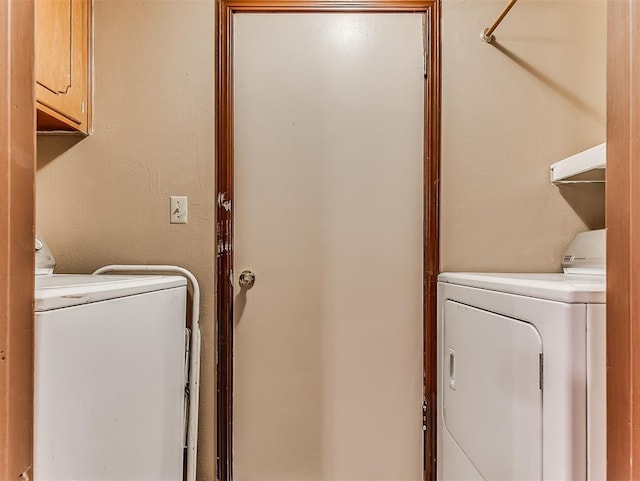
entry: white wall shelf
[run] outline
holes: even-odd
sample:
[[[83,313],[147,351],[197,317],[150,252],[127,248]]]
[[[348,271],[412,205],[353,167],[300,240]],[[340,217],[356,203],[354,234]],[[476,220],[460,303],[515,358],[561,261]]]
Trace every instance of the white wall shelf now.
[[[606,156],[606,142],[564,159],[555,163],[550,166],[551,174],[551,182],[555,184],[584,183],[600,183],[605,182]]]

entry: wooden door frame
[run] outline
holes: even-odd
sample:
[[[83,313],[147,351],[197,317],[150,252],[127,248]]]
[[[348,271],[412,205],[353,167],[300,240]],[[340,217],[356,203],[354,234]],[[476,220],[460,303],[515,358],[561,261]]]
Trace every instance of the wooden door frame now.
[[[233,481],[232,445],[233,399],[233,204],[233,154],[232,27],[233,15],[238,13],[424,13],[430,16],[430,37],[429,74],[425,76],[424,167],[424,292],[423,296],[424,350],[424,392],[426,429],[424,440],[424,480],[435,480],[436,434],[436,356],[437,348],[436,329],[437,277],[439,270],[439,213],[441,66],[440,57],[440,34],[441,0],[217,0],[216,16],[216,194],[217,198],[216,219],[216,312],[217,337],[216,400],[217,479],[221,481]]]
[[[606,214],[607,236],[607,480],[612,481],[630,481],[640,479],[640,407],[640,384],[640,203],[640,111],[640,2],[636,0],[608,0],[607,145]]]
[[[31,478],[33,423],[33,358],[34,218],[35,136],[34,79],[33,69],[34,53],[34,0],[2,0],[0,4],[0,293],[0,480],[25,480]]]

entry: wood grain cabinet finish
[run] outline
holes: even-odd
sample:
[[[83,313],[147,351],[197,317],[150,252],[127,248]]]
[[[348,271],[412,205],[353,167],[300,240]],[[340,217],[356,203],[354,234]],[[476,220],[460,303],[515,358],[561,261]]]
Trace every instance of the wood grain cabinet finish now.
[[[81,133],[89,133],[91,109],[90,102],[90,54],[91,0],[36,0],[35,63],[37,126],[39,131],[75,131]]]

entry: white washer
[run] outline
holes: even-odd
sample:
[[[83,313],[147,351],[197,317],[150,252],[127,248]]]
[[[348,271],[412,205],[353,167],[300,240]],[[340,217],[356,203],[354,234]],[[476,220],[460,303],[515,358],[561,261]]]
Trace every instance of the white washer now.
[[[437,479],[441,481],[474,480],[536,480],[597,481],[606,479],[606,346],[604,252],[604,231],[595,231],[577,238],[564,260],[572,274],[503,274],[443,273],[438,278],[438,436]],[[596,243],[596,266],[581,252]]]
[[[185,368],[185,330],[186,280],[177,276],[134,276],[47,275],[36,277],[35,312],[34,478],[38,481],[79,480],[87,481],[154,480],[181,481],[183,476]]]

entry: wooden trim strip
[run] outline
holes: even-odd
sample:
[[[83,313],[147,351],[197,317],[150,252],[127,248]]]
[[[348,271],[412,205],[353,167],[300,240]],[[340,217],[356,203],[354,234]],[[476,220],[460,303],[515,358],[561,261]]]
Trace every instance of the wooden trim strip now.
[[[314,13],[333,12],[353,12],[357,13],[386,12],[424,12],[435,4],[437,0],[344,0],[340,1],[318,0],[294,0],[290,1],[284,0],[269,1],[253,0],[225,0],[227,7],[233,12],[250,12],[261,13],[278,12],[282,13],[291,12],[310,12]]]
[[[0,480],[23,480],[31,478],[33,425],[33,355],[34,333],[33,309],[34,269],[34,244],[35,111],[33,62],[34,40],[34,0],[7,0],[0,2],[0,396]]]
[[[359,0],[355,1],[297,0],[288,1],[230,0],[217,0],[216,49],[216,127],[217,249],[216,272],[217,354],[217,480],[233,481],[233,241],[233,169],[232,17],[234,13],[314,13],[337,12],[362,13],[391,13],[424,12],[430,15],[430,40],[429,71],[425,83],[424,207],[424,356],[424,385],[425,399],[430,405],[430,429],[425,434],[425,480],[435,480],[436,427],[436,352],[437,276],[439,272],[439,213],[441,78],[440,44],[441,14],[440,0]]]
[[[233,267],[233,217],[231,209],[225,206],[232,206],[233,198],[233,154],[232,127],[233,123],[231,45],[232,12],[224,1],[219,1],[217,12],[217,38],[216,61],[217,65],[216,120],[216,188],[217,192],[216,223],[217,244],[216,249],[216,308],[217,330],[217,407],[216,411],[217,437],[217,480],[232,480],[232,466],[233,379]]]
[[[423,309],[424,321],[423,328],[424,342],[423,346],[424,362],[424,397],[430,407],[427,417],[429,428],[424,433],[424,481],[436,481],[437,401],[437,279],[440,269],[440,193],[441,89],[441,4],[438,0],[430,11],[431,32],[430,37],[430,71],[425,84],[426,91],[425,100],[425,139],[424,220],[424,305]]]
[[[616,0],[608,2],[607,171],[606,213],[607,225],[607,462],[607,480],[612,481],[630,481],[640,479],[640,409],[633,408],[640,405],[640,297],[640,206],[637,200],[640,195],[640,75],[640,3],[636,0]]]

